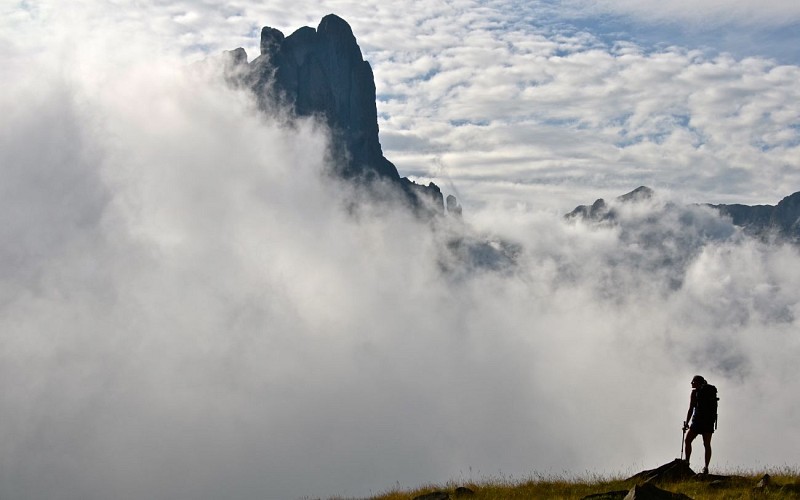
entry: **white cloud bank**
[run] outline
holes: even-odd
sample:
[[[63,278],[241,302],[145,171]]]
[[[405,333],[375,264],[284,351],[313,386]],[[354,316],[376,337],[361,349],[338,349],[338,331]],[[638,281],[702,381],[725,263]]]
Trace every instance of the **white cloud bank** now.
[[[466,215],[477,230],[519,245],[519,267],[506,272],[442,272],[446,231],[434,232],[402,214],[365,211],[356,218],[340,208],[347,195],[321,178],[325,133],[308,122],[292,129],[257,115],[247,97],[227,89],[195,66],[186,67],[171,53],[153,53],[160,43],[145,35],[129,38],[122,58],[105,57],[116,50],[102,30],[94,30],[91,43],[30,56],[16,46],[5,46],[3,70],[15,78],[4,78],[0,96],[0,498],[102,499],[298,498],[308,496],[364,496],[400,484],[403,487],[486,476],[590,471],[630,474],[677,457],[690,380],[698,371],[721,391],[720,430],[716,436],[714,464],[722,468],[794,465],[800,405],[789,395],[798,392],[800,261],[794,247],[768,247],[743,238],[701,208],[675,212],[666,209],[666,199],[623,210],[620,228],[565,224],[558,213],[489,204]],[[592,51],[550,67],[556,80],[579,78],[581,71],[569,68],[613,67],[618,57]],[[759,69],[758,61],[729,63],[741,72],[756,63],[755,77],[736,76],[755,85],[795,69]],[[714,73],[720,64],[699,64],[689,69]],[[667,53],[641,59],[646,70]],[[662,214],[660,224],[647,224],[650,213]],[[678,52],[676,66],[680,69],[689,56]],[[612,81],[624,79],[624,72],[608,71]]]
[[[703,2],[690,9],[681,2],[573,2],[459,1],[435,4],[316,2],[300,0],[289,7],[282,3],[257,2],[220,6],[213,2],[182,1],[109,5],[75,1],[67,8],[57,3],[39,2],[23,10],[11,5],[3,18],[5,33],[15,33],[0,48],[13,51],[63,51],[71,47],[97,51],[110,60],[124,59],[127,50],[147,50],[195,60],[206,54],[241,46],[256,55],[259,30],[265,23],[289,33],[301,25],[315,26],[323,15],[334,12],[348,20],[377,76],[382,139],[387,156],[406,174],[432,181],[459,195],[466,208],[474,210],[487,203],[521,204],[564,212],[597,196],[609,197],[645,184],[695,202],[772,204],[798,189],[800,133],[798,67],[754,56],[734,58],[718,51],[683,47],[672,39],[654,47],[644,47],[558,22],[560,18],[602,16],[624,10],[659,13],[664,9],[699,17],[722,8],[722,2]],[[741,11],[740,21],[769,17],[775,30],[800,18],[793,2],[725,2],[729,16]],[[728,29],[714,28],[723,36],[757,36],[739,24]]]
[[[694,26],[716,26],[722,24],[782,26],[794,24],[800,22],[800,5],[792,0],[705,0],[701,2],[686,0],[672,0],[668,2],[652,0],[566,0],[565,4],[584,10],[595,11],[599,13],[612,13],[630,15],[647,22],[671,22],[688,24]]]
[[[578,203],[590,201],[595,195],[610,196],[644,185],[680,193],[690,201],[774,203],[800,187],[797,162],[800,133],[798,67],[755,57],[742,59],[680,47],[644,48],[628,42],[606,42],[590,33],[536,24],[534,7],[522,13],[490,9],[478,16],[458,16],[430,21],[435,28],[437,49],[385,50],[371,56],[376,60],[383,138],[389,155],[401,168],[445,186],[458,186],[466,208],[498,200],[566,211]]]

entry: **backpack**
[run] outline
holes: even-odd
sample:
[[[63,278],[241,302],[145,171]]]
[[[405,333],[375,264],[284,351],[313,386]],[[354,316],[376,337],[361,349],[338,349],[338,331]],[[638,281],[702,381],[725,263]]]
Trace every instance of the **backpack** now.
[[[719,399],[716,387],[706,383],[703,387],[699,388],[697,394],[697,410],[711,421],[713,419],[715,430],[717,427],[718,414],[717,412]]]

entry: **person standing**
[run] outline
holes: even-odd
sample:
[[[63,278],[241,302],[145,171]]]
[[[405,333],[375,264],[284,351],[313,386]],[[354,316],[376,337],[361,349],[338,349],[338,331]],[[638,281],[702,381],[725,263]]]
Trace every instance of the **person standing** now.
[[[703,474],[707,474],[712,454],[711,439],[716,427],[717,415],[717,388],[711,385],[700,375],[695,375],[691,382],[692,389],[689,407],[684,425],[684,430],[688,430],[685,437],[686,460],[688,464],[692,453],[692,443],[698,434],[702,436],[705,452]]]

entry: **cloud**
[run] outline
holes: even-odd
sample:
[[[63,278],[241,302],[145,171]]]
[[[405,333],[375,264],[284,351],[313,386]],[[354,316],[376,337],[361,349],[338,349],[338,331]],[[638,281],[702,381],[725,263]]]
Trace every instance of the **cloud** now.
[[[584,33],[555,35],[537,27],[518,28],[511,25],[508,30],[483,30],[470,26],[461,42],[424,56],[424,64],[406,64],[404,74],[389,72],[380,78],[379,99],[384,116],[380,129],[388,135],[387,153],[403,170],[416,172],[441,184],[464,184],[477,175],[488,182],[565,183],[584,200],[593,196],[591,189],[610,188],[612,193],[624,192],[640,184],[684,192],[691,201],[773,203],[795,190],[798,180],[790,173],[798,143],[795,75],[798,67],[755,57],[741,59],[678,47],[651,50],[628,42],[609,44]],[[560,202],[547,197],[541,205],[569,211],[576,202],[575,197]],[[426,150],[395,148],[394,137],[404,137],[404,144],[428,144]],[[465,207],[485,202],[463,190]],[[509,190],[506,198],[525,203]],[[440,177],[442,169],[450,173],[450,180]]]
[[[461,46],[430,55],[426,38],[415,51],[373,51],[385,101],[383,129],[437,147],[430,171],[422,161],[434,153],[402,151],[419,169],[484,202],[467,213],[468,228],[422,225],[403,212],[366,205],[354,215],[344,207],[355,194],[323,177],[326,131],[311,121],[288,127],[278,118],[258,115],[249,96],[227,88],[189,49],[158,49],[179,24],[201,23],[210,16],[207,4],[149,5],[153,30],[135,35],[141,13],[118,12],[129,21],[111,29],[98,21],[87,42],[27,53],[16,40],[5,46],[1,100],[0,165],[2,170],[0,284],[0,496],[48,498],[296,498],[306,496],[365,496],[392,487],[537,473],[633,472],[674,459],[691,377],[699,371],[721,389],[721,417],[713,464],[731,468],[786,464],[794,456],[799,405],[785,394],[797,385],[798,250],[751,241],[703,208],[673,208],[691,191],[675,189],[645,204],[621,207],[619,226],[564,222],[557,203],[535,204],[530,198],[588,203],[597,195],[612,199],[647,166],[658,179],[664,164],[640,165],[641,158],[675,157],[684,150],[675,135],[700,127],[732,155],[722,139],[780,134],[795,118],[787,102],[795,69],[757,60],[711,59],[680,49],[648,54],[634,47],[598,50],[590,37],[488,33],[485,13],[436,20],[447,13],[431,7],[426,33],[462,34],[457,18],[479,30]],[[518,264],[490,271],[464,264],[458,237],[513,252]],[[15,29],[51,40],[75,40],[67,25],[46,36],[37,21],[25,20]],[[493,91],[492,81],[533,81],[540,85],[516,87],[509,96]],[[73,27],[80,32],[101,11],[88,2]],[[623,127],[643,140],[625,147],[609,145]],[[791,144],[779,145],[760,154],[769,173],[773,155],[791,155]],[[416,25],[397,23],[387,40]],[[534,115],[508,101],[537,105]]]
[[[800,7],[794,2],[787,0],[756,1],[752,0],[716,0],[706,1],[699,4],[683,0],[668,2],[660,2],[648,0],[624,0],[620,1],[594,0],[579,0],[575,2],[564,2],[583,9],[634,16],[638,19],[651,22],[674,22],[711,26],[728,23],[747,25],[759,25],[778,26],[789,25],[800,22]]]
[[[714,40],[692,45],[693,37],[673,34],[650,44],[579,20],[592,12],[609,12],[610,4],[565,2],[480,4],[467,1],[408,9],[404,4],[378,5],[331,2],[323,4],[294,4],[291,9],[268,3],[249,3],[223,8],[204,2],[143,3],[139,9],[110,9],[92,2],[75,4],[65,11],[57,4],[42,3],[26,11],[15,10],[4,18],[8,32],[16,35],[5,47],[20,54],[73,47],[107,63],[126,60],[129,49],[193,60],[241,45],[253,56],[257,53],[259,27],[268,24],[289,33],[301,25],[315,25],[323,15],[333,11],[350,21],[364,53],[375,69],[385,153],[406,174],[445,186],[456,185],[467,209],[506,200],[564,212],[594,196],[612,196],[642,184],[683,193],[689,201],[771,203],[796,190],[795,161],[798,143],[797,66],[759,57],[756,43],[742,56],[725,55],[723,47],[706,47]],[[792,7],[778,2],[760,6],[764,12],[782,12],[781,19],[792,19]],[[564,196],[528,196],[541,185],[555,186]],[[631,2],[619,5],[655,12],[666,8]],[[489,200],[481,197],[491,192],[500,195]],[[752,32],[740,27],[737,36]],[[473,178],[484,181],[473,189]],[[704,3],[703,10],[719,4]]]

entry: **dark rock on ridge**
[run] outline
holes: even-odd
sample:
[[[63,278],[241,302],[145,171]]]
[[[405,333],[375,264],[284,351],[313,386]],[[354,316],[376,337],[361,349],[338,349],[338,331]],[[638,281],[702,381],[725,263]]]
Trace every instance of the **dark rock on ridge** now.
[[[435,184],[421,185],[400,176],[396,168],[383,154],[379,139],[374,77],[370,64],[362,58],[362,54],[351,28],[346,21],[331,13],[323,18],[317,28],[302,27],[287,37],[279,30],[266,26],[261,31],[260,55],[249,64],[242,48],[228,52],[229,63],[240,84],[250,88],[256,95],[261,108],[266,110],[287,109],[294,115],[300,117],[317,117],[329,126],[331,133],[330,157],[336,175],[369,188],[381,183],[395,187],[420,216],[431,216],[444,213],[443,195]]]
[[[765,474],[752,489],[752,492],[756,495],[762,496],[770,493],[774,493],[782,498],[800,498],[800,483],[788,484],[781,485],[773,481],[773,480],[769,474]]]
[[[758,482],[754,488],[765,489],[769,487],[771,483],[771,477],[769,474],[765,474]]]
[[[643,482],[676,482],[692,478],[697,475],[684,460],[677,459],[654,469],[643,471],[627,479]]]
[[[452,495],[450,493],[443,491],[436,491],[420,495],[413,498],[412,500],[449,500],[452,498],[461,498],[474,496],[475,492],[466,487],[457,487]]]
[[[629,490],[618,490],[584,496],[581,500],[684,500],[691,498],[683,494],[668,491],[655,486],[667,487],[671,484],[682,483],[689,481],[700,483],[707,483],[708,490],[719,490],[727,488],[741,488],[751,484],[751,480],[745,477],[708,474],[695,474],[686,461],[676,459],[657,468],[643,471],[627,479],[626,482],[634,482],[635,486]],[[769,475],[765,475],[753,489],[754,493],[764,494],[769,491],[778,491],[782,494],[790,494],[796,491],[793,485],[776,486],[771,481]]]
[[[438,491],[414,497],[413,500],[449,500],[450,496],[447,492]]]
[[[629,490],[620,490],[584,496],[581,500],[691,500],[691,498],[683,494],[675,493],[659,488],[651,483],[647,482],[635,485]]]
[[[690,497],[684,494],[671,492],[661,489],[650,483],[644,483],[633,487],[622,500],[690,500]]]
[[[592,494],[582,497],[581,500],[623,500],[627,494],[628,494],[629,490],[617,490],[601,493]]]

